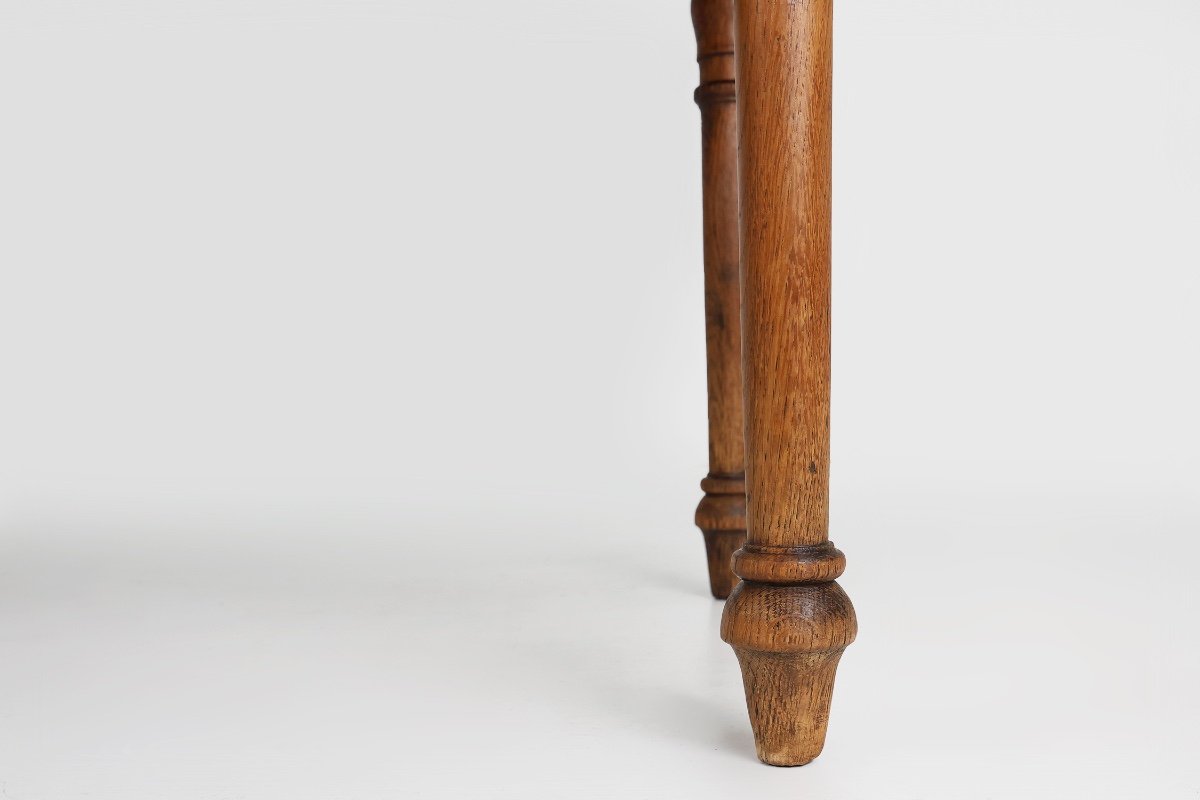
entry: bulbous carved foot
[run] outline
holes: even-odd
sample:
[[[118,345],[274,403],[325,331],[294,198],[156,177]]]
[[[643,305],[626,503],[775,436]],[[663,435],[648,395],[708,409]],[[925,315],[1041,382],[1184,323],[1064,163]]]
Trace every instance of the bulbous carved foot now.
[[[746,536],[746,507],[744,478],[738,477],[726,478],[710,476],[700,484],[706,493],[696,512],[696,523],[703,533],[707,557],[711,591],[715,598],[723,600],[727,598],[739,580],[732,570],[731,564],[733,555],[744,544]]]
[[[726,603],[721,629],[722,638],[733,646],[741,666],[758,756],[765,763],[777,766],[801,766],[814,760],[823,750],[836,671],[842,653],[858,633],[856,618],[850,599],[834,580],[841,573],[845,563],[843,555],[830,545],[799,548],[743,548],[735,557],[736,572],[743,578]]]

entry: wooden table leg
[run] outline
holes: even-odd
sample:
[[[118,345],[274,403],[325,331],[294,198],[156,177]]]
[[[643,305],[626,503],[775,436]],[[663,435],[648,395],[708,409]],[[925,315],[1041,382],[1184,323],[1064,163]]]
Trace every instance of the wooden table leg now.
[[[696,513],[696,523],[704,535],[712,594],[719,599],[727,598],[737,580],[730,568],[731,556],[745,541],[745,461],[739,272],[736,121],[734,71],[733,0],[692,0],[692,13],[697,39],[701,84],[694,95],[702,116],[704,256],[707,354],[708,362],[709,475],[700,484],[705,493]]]
[[[722,638],[732,645],[740,661],[759,758],[770,765],[795,766],[811,762],[823,749],[836,667],[843,651],[857,634],[853,605],[835,581],[845,567],[845,558],[828,540],[830,370],[832,0],[736,0],[738,117],[747,436],[748,539],[734,558],[734,572],[742,578],[723,611]]]

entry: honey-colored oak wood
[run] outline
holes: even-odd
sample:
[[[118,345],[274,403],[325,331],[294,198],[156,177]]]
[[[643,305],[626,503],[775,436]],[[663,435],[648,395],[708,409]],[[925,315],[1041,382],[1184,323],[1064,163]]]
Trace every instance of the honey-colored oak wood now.
[[[723,639],[732,645],[740,662],[759,759],[771,765],[796,766],[811,762],[823,750],[836,669],[843,651],[855,638],[857,625],[852,603],[835,581],[845,569],[845,558],[828,540],[829,509],[832,58],[832,0],[735,0],[738,103],[739,174],[747,471],[747,542],[734,558],[733,570],[741,579],[725,606],[721,629]]]
[[[691,8],[697,41],[700,84],[694,96],[701,112],[705,299],[708,372],[709,474],[700,486],[705,493],[694,517],[704,536],[712,594],[719,599],[727,598],[737,580],[730,569],[731,555],[744,543],[746,526],[745,487],[745,458],[740,307],[735,68],[734,59],[733,0],[693,0]]]

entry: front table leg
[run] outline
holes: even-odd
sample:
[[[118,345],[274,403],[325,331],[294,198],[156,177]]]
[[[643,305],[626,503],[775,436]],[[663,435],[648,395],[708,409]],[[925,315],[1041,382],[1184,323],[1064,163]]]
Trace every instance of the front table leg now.
[[[832,0],[736,0],[736,32],[748,510],[748,543],[734,556],[734,571],[742,580],[725,605],[721,637],[733,646],[741,665],[758,755],[767,764],[795,767],[812,761],[823,749],[836,667],[844,649],[854,640],[857,628],[853,606],[836,581],[845,567],[845,558],[828,540],[829,479]]]

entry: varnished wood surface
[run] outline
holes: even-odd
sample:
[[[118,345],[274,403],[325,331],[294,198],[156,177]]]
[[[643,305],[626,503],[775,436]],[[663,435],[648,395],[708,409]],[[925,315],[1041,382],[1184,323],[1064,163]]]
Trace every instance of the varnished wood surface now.
[[[741,88],[741,166],[746,178],[742,185],[745,323],[747,440],[751,442],[747,473],[749,493],[756,499],[749,510],[754,543],[787,546],[821,543],[828,535],[830,375],[831,55],[830,0],[788,3],[765,0],[741,0],[738,82]]]
[[[857,625],[852,604],[835,581],[845,567],[845,557],[829,543],[830,361],[832,61],[832,0],[736,0],[739,167],[747,471],[747,545],[734,557],[735,571],[743,580],[728,599],[722,622],[722,637],[733,646],[741,664],[759,758],[772,765],[791,766],[809,763],[824,747],[835,673],[842,651],[856,637]]]
[[[701,112],[702,148],[704,267],[708,389],[709,477],[701,484],[705,494],[696,513],[696,523],[704,533],[712,593],[719,598],[726,598],[737,580],[730,568],[730,556],[745,540],[745,459],[741,339],[735,77],[733,15],[733,0],[692,0],[692,15],[696,34],[700,84],[694,96]]]

